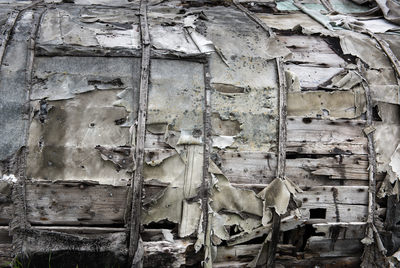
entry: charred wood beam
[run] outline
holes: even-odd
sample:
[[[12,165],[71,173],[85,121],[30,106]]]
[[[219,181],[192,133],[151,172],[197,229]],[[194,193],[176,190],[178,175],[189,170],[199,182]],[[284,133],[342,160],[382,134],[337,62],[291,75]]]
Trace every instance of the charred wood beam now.
[[[147,19],[147,0],[142,0],[140,3],[140,24],[142,48],[142,55],[139,100],[139,104],[136,147],[136,168],[131,185],[132,189],[132,202],[130,220],[129,258],[134,258],[132,263],[132,267],[142,267],[142,258],[140,248],[140,230],[141,224],[140,220],[142,205],[143,170],[144,152],[147,113],[148,89],[150,70],[150,53],[151,47],[149,31]]]

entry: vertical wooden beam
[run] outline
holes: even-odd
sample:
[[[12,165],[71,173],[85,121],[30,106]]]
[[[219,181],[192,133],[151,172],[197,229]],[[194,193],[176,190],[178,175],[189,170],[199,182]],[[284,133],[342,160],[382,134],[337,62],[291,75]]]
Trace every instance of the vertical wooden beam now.
[[[203,217],[202,228],[204,231],[204,240],[205,246],[210,246],[211,241],[209,236],[211,226],[209,222],[209,212],[208,208],[209,198],[210,175],[208,171],[209,168],[210,154],[212,144],[211,135],[211,78],[209,62],[209,57],[204,64],[204,82],[205,86],[204,97],[203,124],[203,169],[201,190],[202,208]],[[211,259],[205,261],[206,265],[205,267],[213,261]]]
[[[276,63],[278,75],[279,90],[278,109],[279,116],[278,137],[278,157],[277,178],[283,179],[285,178],[286,156],[286,151],[287,129],[286,123],[287,111],[287,102],[286,81],[281,59],[276,57]],[[280,230],[281,216],[272,208],[273,213],[272,228],[272,235],[271,240],[268,246],[267,253],[267,267],[275,267],[275,257],[277,245],[279,241],[279,234]]]
[[[4,25],[4,29],[2,33],[1,32],[3,41],[0,47],[0,66],[2,66],[4,56],[5,52],[11,33],[18,18],[20,13],[20,11],[14,10],[8,18],[6,24]]]
[[[26,237],[26,231],[31,228],[30,224],[27,218],[26,193],[26,162],[27,150],[24,145],[17,153],[14,157],[16,158],[14,170],[15,168],[16,170],[15,174],[18,174],[18,181],[14,184],[12,193],[13,209],[14,216],[10,224],[10,232],[13,237],[13,255],[16,256],[23,256],[24,252],[24,244]],[[41,19],[46,9],[42,8],[37,11],[33,11],[32,18],[33,16],[31,27],[26,60],[25,83],[27,93],[25,101],[25,116],[26,122],[24,127],[25,129],[25,145],[28,141],[29,131],[29,123],[31,122],[30,101],[30,93],[32,89],[32,81],[33,65],[35,54],[35,47],[37,35]],[[14,11],[11,17],[12,22],[11,27],[5,30],[6,35],[0,51],[0,62],[2,63],[6,50],[6,46],[9,40],[12,31],[20,16],[27,10],[43,1],[37,1],[16,12]],[[22,257],[21,260],[25,266],[27,260]]]
[[[16,22],[19,18],[22,12],[23,11],[31,8],[42,2],[43,2],[43,0],[39,0],[19,9],[12,11],[11,15],[9,16],[3,29],[5,29],[1,33],[3,41],[0,47],[0,68],[2,65],[4,56],[6,49],[11,33],[13,30]]]
[[[286,80],[281,58],[276,58],[276,63],[278,75],[279,89],[279,98],[278,102],[279,116],[278,153],[278,160],[277,177],[283,179],[284,179],[285,175],[286,161],[286,151],[287,129],[286,121],[287,115],[287,95]]]
[[[386,250],[384,247],[379,234],[375,226],[375,216],[376,204],[375,200],[376,194],[376,173],[377,169],[376,164],[376,155],[374,143],[372,119],[373,117],[373,106],[370,88],[364,76],[365,70],[363,64],[359,58],[357,63],[358,67],[358,74],[361,79],[361,83],[365,91],[366,105],[366,127],[364,131],[367,138],[368,149],[369,173],[368,198],[368,210],[366,234],[365,238],[363,239],[364,247],[364,251],[362,257],[361,267],[370,267],[375,265],[375,259],[381,259],[380,262],[385,261]]]
[[[267,32],[269,37],[273,37],[274,35],[274,34],[271,28],[264,23],[255,15],[236,0],[233,0],[234,5],[243,12],[252,20],[256,23]]]
[[[369,191],[368,196],[369,200],[368,207],[368,213],[367,224],[374,224],[375,212],[375,207],[376,185],[376,180],[375,176],[376,172],[376,163],[374,143],[373,131],[371,131],[366,133],[368,145],[369,177]],[[358,71],[362,81],[362,85],[364,89],[365,93],[366,101],[366,127],[371,129],[372,125],[372,112],[373,114],[372,107],[373,107],[371,95],[370,88],[363,75],[364,71],[362,64],[360,60],[358,60]]]
[[[150,70],[150,47],[151,49],[149,31],[147,19],[147,0],[141,0],[140,5],[140,20],[141,38],[142,50],[141,71],[139,93],[139,107],[137,125],[136,144],[135,153],[136,167],[131,185],[132,189],[132,202],[129,229],[130,233],[129,248],[129,255],[130,259],[134,258],[136,253],[140,252],[139,247],[141,220],[142,198],[143,177],[142,173],[143,169],[144,151],[146,124],[147,113],[148,93],[148,89]],[[141,266],[134,263],[133,262],[132,267]]]

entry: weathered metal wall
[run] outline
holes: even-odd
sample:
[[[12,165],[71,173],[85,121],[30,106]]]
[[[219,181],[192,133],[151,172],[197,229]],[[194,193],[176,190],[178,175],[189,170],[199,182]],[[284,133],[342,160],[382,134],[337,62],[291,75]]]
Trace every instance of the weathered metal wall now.
[[[0,3],[1,46],[0,51],[0,160],[0,262],[21,261],[25,266],[40,267],[50,264],[56,267],[94,266],[130,266],[133,258],[134,267],[208,267],[249,267],[270,266],[274,257],[276,267],[360,267],[398,265],[399,233],[398,229],[399,161],[399,119],[400,31],[397,1],[344,1],[340,0],[274,1],[114,1],[35,1]]]

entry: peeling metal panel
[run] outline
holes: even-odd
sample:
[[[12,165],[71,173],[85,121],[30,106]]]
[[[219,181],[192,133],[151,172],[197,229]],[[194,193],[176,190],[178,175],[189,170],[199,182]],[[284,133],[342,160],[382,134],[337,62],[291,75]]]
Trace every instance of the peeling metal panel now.
[[[29,152],[27,164],[27,176],[35,180],[74,180],[78,178],[84,180],[95,180],[105,184],[122,185],[127,184],[133,167],[122,166],[102,159],[103,155],[95,147],[102,146],[108,149],[114,149],[128,145],[126,153],[121,153],[127,163],[130,156],[130,137],[129,128],[124,128],[122,124],[133,122],[132,107],[127,108],[114,106],[123,90],[129,93],[131,104],[134,99],[134,90],[137,86],[138,80],[133,81],[132,74],[138,76],[137,61],[129,58],[81,58],[55,57],[53,58],[37,58],[35,63],[34,82],[31,95],[33,110],[32,121],[29,131]],[[105,157],[111,159],[117,156],[109,152]]]

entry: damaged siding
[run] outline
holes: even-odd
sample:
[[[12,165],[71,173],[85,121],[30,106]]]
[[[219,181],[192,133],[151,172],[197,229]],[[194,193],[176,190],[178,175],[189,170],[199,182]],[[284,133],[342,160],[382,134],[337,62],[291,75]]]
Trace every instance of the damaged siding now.
[[[37,268],[50,263],[58,267],[92,266],[151,267],[308,267],[312,266],[335,267],[395,267],[399,262],[398,200],[399,190],[399,53],[399,16],[395,1],[232,1],[44,1],[0,3],[1,20],[0,51],[1,135],[0,144],[0,261],[17,260]]]

